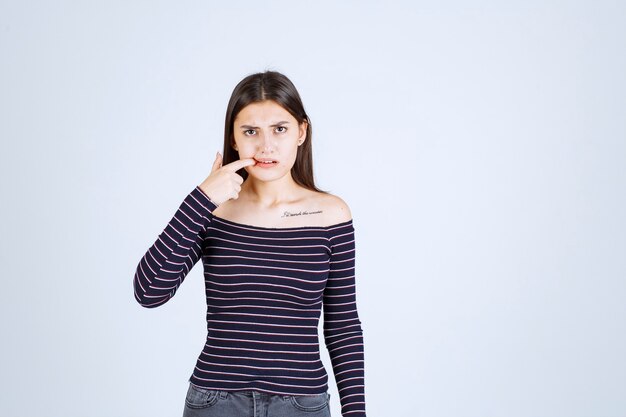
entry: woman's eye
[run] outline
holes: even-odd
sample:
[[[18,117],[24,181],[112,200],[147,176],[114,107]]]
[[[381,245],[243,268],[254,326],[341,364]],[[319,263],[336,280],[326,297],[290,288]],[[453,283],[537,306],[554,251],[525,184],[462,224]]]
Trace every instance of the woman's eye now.
[[[249,129],[247,130],[243,131],[244,135],[249,136],[253,134],[254,134],[255,130],[253,129]],[[284,129],[280,131],[279,132],[279,133],[283,133],[288,129],[284,126],[279,126],[275,129]],[[253,132],[249,134],[248,132]]]

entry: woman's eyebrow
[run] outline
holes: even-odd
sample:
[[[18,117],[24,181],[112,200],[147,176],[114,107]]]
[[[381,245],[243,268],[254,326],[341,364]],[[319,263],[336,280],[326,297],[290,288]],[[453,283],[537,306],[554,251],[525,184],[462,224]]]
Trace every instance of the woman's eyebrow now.
[[[269,126],[272,127],[278,126],[284,124],[289,124],[289,122],[287,121],[279,121]],[[259,128],[260,127],[248,125],[241,125],[240,128],[253,129]]]

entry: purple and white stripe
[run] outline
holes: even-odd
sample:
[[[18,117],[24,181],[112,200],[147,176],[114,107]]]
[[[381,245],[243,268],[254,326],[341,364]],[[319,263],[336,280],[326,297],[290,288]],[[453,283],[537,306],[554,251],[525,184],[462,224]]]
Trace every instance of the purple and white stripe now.
[[[358,417],[365,416],[364,363],[363,333],[357,310],[355,274],[355,234],[352,220],[324,227],[271,228],[242,224],[212,215],[217,206],[197,186],[187,196],[161,234],[139,262],[134,278],[134,297],[144,308],[158,307],[171,299],[193,266],[202,258],[207,304],[207,338],[189,380],[197,386],[228,391],[253,390],[286,395],[323,394],[328,388],[328,375],[320,358],[318,328],[322,308],[324,312],[323,332],[339,393],[343,416]]]

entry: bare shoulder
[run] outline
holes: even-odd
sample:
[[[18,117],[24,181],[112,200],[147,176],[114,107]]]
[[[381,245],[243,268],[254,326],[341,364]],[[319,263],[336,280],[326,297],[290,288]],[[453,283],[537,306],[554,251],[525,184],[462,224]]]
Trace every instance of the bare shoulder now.
[[[352,219],[351,211],[349,205],[339,196],[328,193],[318,193],[317,197],[321,207],[325,215],[324,218],[327,225],[333,225],[339,223],[345,222]]]

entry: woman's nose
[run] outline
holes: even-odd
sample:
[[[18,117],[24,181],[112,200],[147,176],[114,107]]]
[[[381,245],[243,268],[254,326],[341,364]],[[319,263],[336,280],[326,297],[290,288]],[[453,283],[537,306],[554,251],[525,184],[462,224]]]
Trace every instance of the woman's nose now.
[[[264,149],[269,150],[273,149],[274,145],[274,139],[271,134],[267,133],[260,134],[261,140],[260,146]]]

